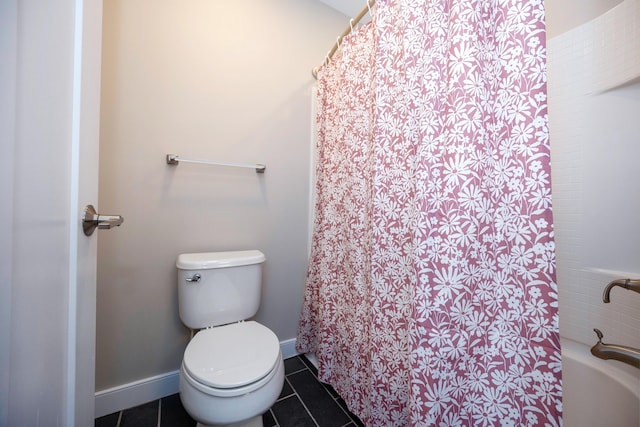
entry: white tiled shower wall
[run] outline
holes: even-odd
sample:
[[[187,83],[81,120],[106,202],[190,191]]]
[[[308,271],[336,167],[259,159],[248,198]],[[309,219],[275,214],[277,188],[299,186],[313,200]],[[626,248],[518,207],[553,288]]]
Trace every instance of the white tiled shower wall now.
[[[640,278],[640,0],[626,0],[598,18],[548,41],[548,84],[554,206],[554,218],[556,234],[561,336],[592,346],[597,340],[592,328],[603,330],[604,342],[640,347],[640,295],[617,287],[611,292],[611,304],[602,303],[602,292],[609,281],[620,278]]]

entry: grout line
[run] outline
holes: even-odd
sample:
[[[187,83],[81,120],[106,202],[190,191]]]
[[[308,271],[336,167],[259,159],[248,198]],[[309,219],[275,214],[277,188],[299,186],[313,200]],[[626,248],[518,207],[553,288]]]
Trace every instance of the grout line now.
[[[120,427],[121,423],[121,422],[123,411],[119,411],[118,419],[116,425],[116,427]]]
[[[294,374],[307,370],[309,370],[309,369],[305,367],[301,369],[298,369],[300,370],[290,372],[285,375],[286,376]]]
[[[349,421],[340,427],[345,427],[351,424],[357,426],[358,424],[352,417],[349,411],[342,406],[337,400],[342,398],[339,394],[330,384],[326,384],[319,380],[318,376],[314,372],[305,362],[303,357],[298,356],[308,368],[286,374],[288,375],[295,374],[307,370],[311,373],[314,378],[322,387],[325,392],[333,401],[338,407],[346,416]],[[319,426],[319,423],[315,419],[306,405],[304,401],[301,397],[297,392],[286,376],[285,378],[291,387],[294,392],[294,395],[298,397],[299,401],[302,403],[305,409],[315,423]],[[330,387],[335,391],[336,397],[329,391],[328,387]],[[287,396],[291,398],[291,395]],[[285,398],[281,399],[284,400]]]
[[[339,395],[338,394],[339,397],[334,399],[336,403],[343,411],[355,426],[363,425],[362,421],[354,414],[348,409],[348,406],[346,401]],[[344,408],[338,401],[338,399],[342,399],[344,403]],[[356,421],[357,418],[357,423]]]
[[[304,370],[308,370],[309,369],[308,366],[300,356],[296,356],[303,366],[301,369],[287,373],[286,374],[285,376],[300,372]]]
[[[295,390],[293,393],[282,397],[283,398],[278,398],[274,404],[278,402],[282,401],[291,396],[296,393],[295,392]],[[294,390],[292,385],[289,381],[285,375],[285,380],[289,385],[289,387],[293,390]]]
[[[306,357],[298,356],[307,367],[307,370],[309,370],[318,383],[322,386],[326,393],[330,396],[351,422],[357,426],[358,424],[352,417],[348,411],[340,405],[337,399],[342,397],[332,386],[321,381],[316,373],[308,365],[312,362],[307,363]],[[326,388],[331,387],[335,392],[339,397],[334,397],[332,393]],[[346,400],[345,405],[346,407]],[[359,422],[362,423],[362,421]]]
[[[318,422],[315,419],[299,394],[293,385],[289,382],[289,386],[290,384],[292,391],[293,389],[293,394],[288,396],[288,397],[281,399],[283,400],[294,397],[298,399],[298,400],[302,405],[305,410],[313,422],[317,427],[320,427]],[[295,372],[289,373],[292,374],[304,371],[306,369],[302,369],[300,370]],[[280,424],[279,420],[275,417],[274,413],[274,418],[277,424],[280,425]],[[288,380],[285,375],[285,378],[288,382]]]
[[[161,427],[161,419],[162,403],[161,405],[162,399],[158,399],[158,416],[157,427]]]
[[[307,357],[303,355],[300,355],[299,358],[306,367],[313,373],[314,373],[314,369],[316,373],[317,371],[317,367],[311,363]]]
[[[345,408],[338,402],[338,398],[334,398],[334,401],[338,407],[342,410],[350,421],[350,423],[352,423],[357,426],[358,425],[352,417],[350,411],[349,411]],[[347,406],[346,404],[346,400],[345,402],[345,406]],[[345,426],[349,424],[348,422]]]
[[[280,425],[277,419],[276,418],[274,413],[270,407],[269,410],[269,411],[273,420],[275,421],[275,425],[269,427],[280,427]]]
[[[295,395],[301,403],[304,408],[308,414],[311,419],[317,427],[320,427],[319,424],[313,416],[302,398],[300,396],[294,388],[294,393]]]

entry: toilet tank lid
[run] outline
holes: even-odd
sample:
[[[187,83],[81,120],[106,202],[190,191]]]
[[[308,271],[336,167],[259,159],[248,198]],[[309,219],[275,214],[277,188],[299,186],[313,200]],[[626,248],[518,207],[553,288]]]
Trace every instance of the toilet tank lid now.
[[[183,270],[193,270],[221,268],[257,264],[264,262],[266,258],[264,254],[257,250],[248,250],[244,251],[213,252],[203,253],[197,253],[181,254],[177,257],[176,267]]]

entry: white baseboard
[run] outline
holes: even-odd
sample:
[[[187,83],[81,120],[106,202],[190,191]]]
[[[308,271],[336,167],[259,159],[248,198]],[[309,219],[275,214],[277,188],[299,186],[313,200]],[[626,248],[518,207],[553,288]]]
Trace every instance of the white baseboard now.
[[[178,393],[179,371],[171,372],[140,380],[101,391],[95,393],[95,416],[96,418],[129,408],[167,396]]]
[[[179,371],[175,371],[163,374],[104,390],[95,393],[95,416],[96,418],[136,406],[174,394],[178,393],[179,375]],[[295,349],[296,338],[280,342],[281,351],[285,359],[295,356],[299,354]]]
[[[296,338],[288,340],[282,341],[281,340],[280,345],[281,351],[284,359],[290,358],[298,355],[300,353],[298,352],[297,352],[295,347],[296,343]]]

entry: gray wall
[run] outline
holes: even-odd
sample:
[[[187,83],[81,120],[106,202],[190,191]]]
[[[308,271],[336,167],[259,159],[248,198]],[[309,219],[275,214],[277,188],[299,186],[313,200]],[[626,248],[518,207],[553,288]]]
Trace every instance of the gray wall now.
[[[295,337],[302,298],[307,261],[309,180],[311,68],[321,62],[332,42],[348,23],[348,18],[313,0],[232,1],[190,0],[111,0],[104,3],[103,70],[100,157],[100,211],[124,215],[124,226],[99,235],[96,390],[102,390],[178,369],[189,334],[178,318],[175,260],[179,253],[247,249],[260,249],[265,255],[262,305],[256,319],[272,329],[282,342]],[[261,176],[251,170],[186,164],[175,167],[164,163],[167,152],[187,157],[224,161],[266,163],[267,172]]]

